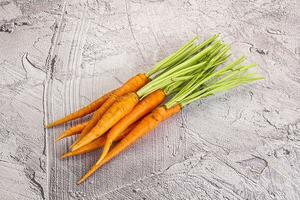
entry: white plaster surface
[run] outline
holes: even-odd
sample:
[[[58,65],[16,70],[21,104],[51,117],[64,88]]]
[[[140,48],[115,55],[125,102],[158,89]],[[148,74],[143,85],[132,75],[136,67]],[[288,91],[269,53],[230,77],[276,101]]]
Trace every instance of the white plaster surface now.
[[[300,195],[300,0],[227,0],[223,1],[189,0],[90,0],[58,1],[0,0],[0,199],[6,200],[49,199],[53,200],[126,199],[195,199],[300,200]],[[180,113],[167,121],[120,156],[99,170],[84,184],[77,186],[74,182],[95,162],[99,152],[60,161],[59,157],[72,142],[74,137],[55,144],[53,140],[57,135],[77,121],[49,130],[43,130],[43,124],[63,116],[86,104],[105,92],[119,85],[132,75],[149,69],[157,62],[196,34],[204,39],[219,32],[222,39],[231,45],[234,56],[245,54],[249,62],[257,62],[257,72],[264,76],[265,80],[191,104]]]

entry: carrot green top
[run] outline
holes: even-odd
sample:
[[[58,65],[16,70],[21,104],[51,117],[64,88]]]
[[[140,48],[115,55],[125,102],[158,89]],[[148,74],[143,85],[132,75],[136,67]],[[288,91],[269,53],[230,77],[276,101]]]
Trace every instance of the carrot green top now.
[[[178,49],[178,50],[167,57],[154,66],[150,71],[146,73],[146,77],[150,77],[157,73],[161,73],[166,70],[181,63],[189,58],[194,54],[202,49],[206,46],[213,42],[218,36],[219,35],[214,35],[214,36],[205,41],[199,45],[196,46],[194,43],[198,38],[197,36],[193,38],[185,44]]]
[[[175,89],[180,86],[184,82],[189,80],[193,78],[195,74],[202,71],[202,69],[206,67],[208,62],[214,59],[212,67],[214,67],[226,61],[229,55],[226,55],[228,47],[216,39],[219,35],[215,35],[202,43],[198,45],[193,45],[194,39],[193,39],[183,47],[172,55],[171,54],[171,58],[166,58],[167,61],[163,61],[157,65],[162,72],[157,73],[154,79],[137,91],[137,95],[141,98],[156,90],[168,87],[170,90],[171,88]],[[150,73],[147,74],[152,74],[151,70]]]
[[[255,64],[245,65],[239,65],[246,59],[243,56],[234,61],[222,68],[216,71],[212,66],[219,62],[216,56],[208,62],[206,66],[202,72],[198,74],[192,79],[175,95],[165,104],[166,108],[169,108],[177,104],[179,104],[183,107],[192,102],[215,94],[219,92],[223,92],[240,85],[245,84],[261,79],[256,73],[247,73],[249,68],[255,67]]]

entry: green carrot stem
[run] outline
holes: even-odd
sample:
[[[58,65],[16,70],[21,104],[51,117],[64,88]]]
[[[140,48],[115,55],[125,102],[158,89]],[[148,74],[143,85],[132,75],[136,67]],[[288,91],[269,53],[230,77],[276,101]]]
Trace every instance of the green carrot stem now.
[[[257,77],[256,73],[250,73],[246,74],[249,68],[255,67],[255,64],[251,64],[246,66],[236,66],[245,58],[241,57],[241,58],[233,62],[222,69],[210,75],[210,79],[209,79],[208,83],[201,81],[196,81],[197,76],[187,84],[185,89],[184,87],[179,93],[181,94],[180,98],[176,97],[176,95],[168,102],[164,105],[168,108],[176,104],[180,104],[183,107],[190,103],[199,99],[207,97],[216,93],[225,91],[241,85],[262,79],[261,77]],[[197,91],[196,85],[201,88]]]
[[[183,58],[184,58],[191,52],[196,48],[196,46],[192,46],[188,48],[183,52],[177,55],[168,62],[165,64],[164,64],[163,68],[166,69],[175,65],[177,65],[183,62],[184,61]]]
[[[212,50],[220,43],[218,42],[217,42],[213,44],[197,54],[184,62],[169,70],[165,73],[158,77],[158,79],[168,76],[173,73],[179,69],[190,66],[196,64],[198,60],[204,56]]]
[[[193,93],[194,94],[189,95],[187,99],[192,99],[196,98],[201,95],[208,93],[209,93],[217,88],[226,86],[227,85],[241,82],[243,80],[241,79],[229,80],[225,81],[225,78],[224,80],[218,81],[218,82],[208,86],[204,86],[203,88],[198,91]]]
[[[180,103],[181,106],[183,107],[191,103],[192,102],[202,98],[210,96],[215,94],[216,93],[223,92],[233,88],[239,86],[243,84],[247,84],[264,78],[260,77],[255,77],[253,78],[247,78],[238,80],[231,82],[221,84],[220,86],[208,91],[201,94],[191,96]]]
[[[137,95],[141,98],[152,92],[165,87],[174,82],[184,80],[186,79],[186,75],[190,74],[191,72],[204,65],[205,64],[204,62],[196,65],[190,66],[192,67],[185,68],[176,72],[170,76],[155,82],[153,79],[153,83],[145,90],[141,94],[140,89],[137,93]],[[190,78],[194,76],[189,76]]]
[[[185,59],[187,59],[193,55],[204,49],[205,47],[209,45],[214,41],[215,41],[216,38],[218,38],[219,34],[217,34],[215,35],[201,43],[201,44],[196,46],[196,48],[187,55]]]
[[[149,90],[153,90],[154,87],[158,87],[159,84],[157,83],[162,83],[165,78],[167,77],[171,78],[173,76],[174,78],[174,74],[177,75],[176,73],[177,71],[196,64],[199,59],[204,56],[212,50],[218,45],[219,45],[219,42],[215,42],[215,43],[205,49],[189,59],[178,65],[174,67],[157,77],[153,80],[147,84],[137,92],[137,95],[140,97],[144,96],[145,94],[149,93]]]
[[[220,44],[215,50],[214,48],[214,52],[213,50],[209,56],[208,56],[207,60],[209,60],[209,61],[217,55],[218,55],[220,51],[224,48],[225,48],[225,44]]]
[[[189,66],[191,67],[184,68],[175,72],[171,75],[163,78],[161,79],[157,79],[153,80],[152,85],[151,83],[148,87],[149,89],[151,88],[155,88],[153,87],[159,88],[164,82],[165,81],[169,80],[170,79],[175,77],[179,77],[183,75],[185,75],[196,70],[197,69],[202,67],[203,65],[204,67],[205,62],[200,63],[195,65]],[[139,96],[139,93],[138,94]]]
[[[178,91],[182,88],[180,87],[186,80],[182,81],[178,81],[171,84],[165,87],[167,88],[164,88],[164,91],[167,96],[173,93],[179,92]]]
[[[175,52],[170,55],[161,61],[156,65],[148,72],[146,74],[147,77],[149,77],[156,73],[157,72],[163,69],[168,65],[165,65],[177,56],[184,52],[184,51],[192,46],[195,40],[197,40],[198,37],[197,36],[193,38],[192,39],[182,46]]]
[[[189,82],[186,86],[182,88],[182,90],[175,95],[166,105],[167,108],[171,107],[177,103],[182,101],[188,96],[192,93],[199,87],[206,82],[213,78],[217,76],[219,76],[231,70],[236,66],[242,62],[245,58],[244,57],[240,57],[240,58],[231,63],[225,67],[214,73],[209,74],[209,75],[204,78],[201,79],[201,76],[195,76],[195,78]],[[210,64],[209,62],[208,67]],[[214,62],[213,59],[212,62]]]
[[[217,66],[222,64],[227,61],[227,60],[231,55],[232,54],[228,54],[226,55],[225,55],[213,64],[215,65],[213,66]]]
[[[219,70],[218,72],[210,74],[212,71],[213,70],[209,70],[208,76],[203,77],[203,75],[204,74],[199,74],[197,77],[196,75],[194,80],[193,80],[184,87],[181,92],[177,93],[168,103],[168,106],[173,105],[177,102],[183,99],[191,93],[197,88],[205,82],[211,78],[221,73],[223,71]],[[214,62],[215,62],[215,58],[216,60],[221,56],[225,54],[223,53],[227,51],[227,48],[225,48],[221,53],[211,60],[211,62],[207,64],[207,68],[208,70],[212,67]],[[234,64],[238,64],[238,62],[233,62]],[[229,67],[232,67],[232,65],[229,65]],[[228,68],[228,65],[227,67],[224,68]],[[201,78],[202,76],[202,79],[199,78]],[[240,60],[242,60],[241,58]],[[194,84],[195,83],[197,84]]]

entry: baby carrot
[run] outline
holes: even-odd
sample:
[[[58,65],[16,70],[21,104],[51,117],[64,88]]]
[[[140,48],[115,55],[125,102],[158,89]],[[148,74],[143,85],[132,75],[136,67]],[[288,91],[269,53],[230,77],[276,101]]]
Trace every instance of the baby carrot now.
[[[66,122],[82,117],[93,112],[99,108],[109,97],[112,93],[114,91],[111,91],[104,95],[99,98],[88,105],[84,107],[79,110],[68,115],[47,125],[46,124],[46,128],[50,128],[55,126],[60,125]]]
[[[77,134],[79,134],[84,128],[88,123],[88,120],[87,122],[81,123],[76,125],[72,127],[71,127],[65,131],[55,139],[55,143],[56,142],[66,137],[71,136]]]
[[[167,109],[163,106],[155,109],[154,111],[145,117],[134,127],[132,131],[127,135],[113,148],[108,153],[104,159],[100,162],[98,162],[92,166],[92,168],[78,181],[78,185],[84,181],[100,167],[102,166],[120,153],[130,146],[137,140],[158,126],[159,123],[179,112],[181,109],[180,105],[177,104],[177,105],[171,108]]]
[[[92,142],[76,150],[72,151],[70,151],[62,155],[61,158],[62,159],[69,157],[78,155],[90,152],[98,149],[104,145],[106,139],[107,138],[103,135]]]
[[[104,145],[106,140],[106,137],[108,136],[103,135],[92,142],[74,151],[72,151],[65,153],[62,157],[61,155],[61,159],[66,158],[72,156],[80,155],[81,154],[90,152],[98,149]],[[125,137],[137,124],[139,122],[135,122],[126,128],[122,133],[117,136],[119,137],[114,138],[114,141],[118,141]]]

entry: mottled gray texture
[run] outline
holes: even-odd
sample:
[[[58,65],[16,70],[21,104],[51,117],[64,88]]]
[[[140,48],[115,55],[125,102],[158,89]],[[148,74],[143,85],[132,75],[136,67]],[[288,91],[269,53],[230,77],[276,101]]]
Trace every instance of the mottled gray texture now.
[[[88,0],[63,2],[59,1],[0,0],[0,198],[5,200],[26,199],[193,199],[278,199],[296,200],[300,199],[300,40],[300,2],[296,0],[289,1],[275,0],[230,0],[222,1],[136,0],[108,1]],[[215,33],[220,33],[222,38],[231,45],[233,54],[237,56],[243,54],[247,56],[249,62],[257,62],[257,71],[264,76],[265,80],[192,104],[181,113],[169,120],[100,170],[83,185],[76,186],[75,182],[92,164],[98,156],[98,152],[61,161],[59,157],[72,142],[73,138],[54,144],[52,139],[75,122],[49,130],[43,130],[43,123],[51,121],[75,110],[123,82],[134,73],[145,71],[185,41],[197,34],[205,38]]]

